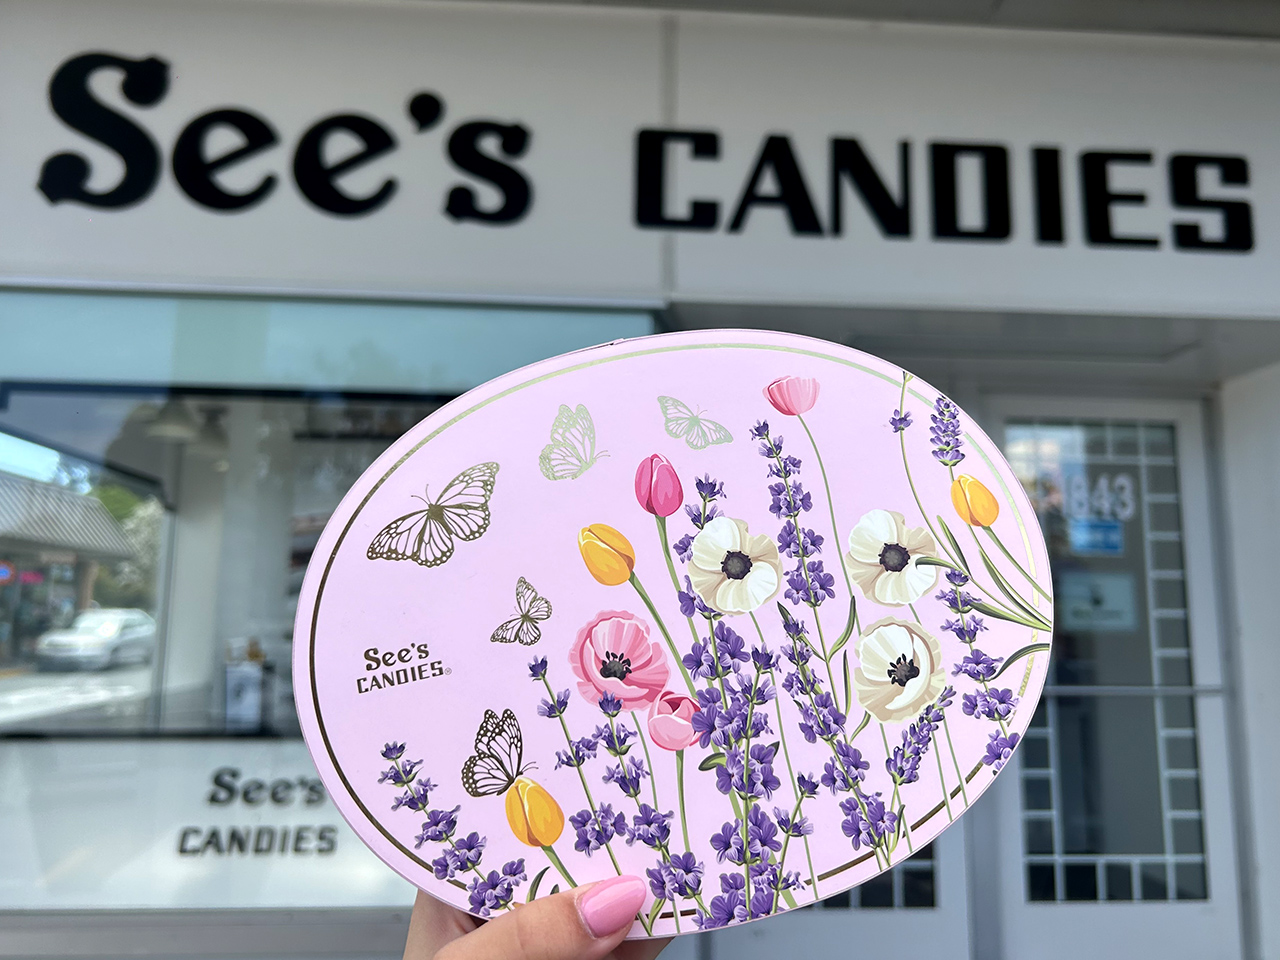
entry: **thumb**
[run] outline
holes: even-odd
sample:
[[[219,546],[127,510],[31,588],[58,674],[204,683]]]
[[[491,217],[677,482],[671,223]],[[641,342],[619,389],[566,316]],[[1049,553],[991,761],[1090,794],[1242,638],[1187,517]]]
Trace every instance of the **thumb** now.
[[[439,960],[601,960],[623,940],[646,896],[647,887],[639,877],[620,876],[540,899],[491,920],[472,933],[449,944],[436,955]]]

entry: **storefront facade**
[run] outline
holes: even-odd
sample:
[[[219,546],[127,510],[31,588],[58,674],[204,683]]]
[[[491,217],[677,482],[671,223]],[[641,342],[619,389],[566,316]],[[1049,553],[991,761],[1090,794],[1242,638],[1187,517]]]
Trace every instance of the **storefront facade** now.
[[[873,883],[788,919],[674,944],[676,958],[911,950],[949,957],[1170,956],[1280,958],[1280,838],[1267,801],[1280,786],[1265,710],[1280,673],[1270,655],[1269,546],[1280,521],[1271,475],[1280,392],[1280,276],[1271,260],[1280,228],[1280,128],[1274,104],[1280,46],[1268,41],[991,29],[707,13],[514,5],[235,0],[81,3],[43,0],[0,9],[0,640],[0,956],[381,956],[397,953],[413,891],[365,851],[331,806],[299,739],[289,669],[294,607],[311,546],[345,490],[396,436],[450,398],[514,366],[603,341],[689,327],[772,327],[838,341],[895,360],[959,402],[1000,442],[1040,512],[1055,565],[1057,663],[1032,733],[991,795],[932,847]],[[56,531],[46,516],[79,518]]]

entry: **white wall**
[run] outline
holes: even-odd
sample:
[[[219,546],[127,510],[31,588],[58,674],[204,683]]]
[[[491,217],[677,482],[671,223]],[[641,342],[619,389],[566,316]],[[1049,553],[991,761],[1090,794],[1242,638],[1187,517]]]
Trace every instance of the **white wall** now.
[[[1280,529],[1280,391],[1280,365],[1274,365],[1226,382],[1222,391],[1222,411],[1226,505],[1230,559],[1235,587],[1228,600],[1234,607],[1236,665],[1235,676],[1245,728],[1242,748],[1253,818],[1253,849],[1246,854],[1245,871],[1253,876],[1263,959],[1280,958],[1280,818],[1276,818],[1274,798],[1280,793],[1280,749],[1273,734],[1275,691],[1280,688],[1280,657],[1276,656],[1277,622],[1275,598],[1276,553],[1273,544]]]

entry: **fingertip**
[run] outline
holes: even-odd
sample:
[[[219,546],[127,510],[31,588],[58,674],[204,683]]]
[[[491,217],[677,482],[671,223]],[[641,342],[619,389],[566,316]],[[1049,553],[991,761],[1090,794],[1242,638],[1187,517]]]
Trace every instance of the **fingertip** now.
[[[604,939],[626,929],[633,922],[647,895],[647,887],[642,879],[635,876],[623,875],[595,883],[581,893],[577,901],[579,913],[586,929],[594,939]]]

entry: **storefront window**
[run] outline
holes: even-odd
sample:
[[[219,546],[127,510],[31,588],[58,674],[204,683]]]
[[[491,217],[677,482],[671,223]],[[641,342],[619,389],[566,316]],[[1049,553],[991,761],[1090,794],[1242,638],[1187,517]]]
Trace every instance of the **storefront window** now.
[[[177,731],[296,734],[289,670],[292,622],[296,598],[315,539],[350,484],[394,439],[441,404],[441,398],[358,400],[337,397],[285,399],[178,387],[159,397],[146,386],[118,385],[103,391],[29,385],[9,392],[7,408],[0,412],[0,447],[16,434],[100,454],[98,461],[22,439],[8,457],[11,473],[0,474],[0,522],[12,574],[0,597],[5,677],[0,678],[0,729],[16,732]]]
[[[349,486],[394,439],[457,393],[510,367],[602,340],[650,332],[645,315],[456,309],[343,304],[7,293],[0,296],[0,333],[22,331],[0,364],[0,733],[186,732],[297,735],[290,681],[292,622],[303,573],[319,533]]]
[[[509,369],[595,343],[653,332],[647,314],[0,292],[0,556],[0,849],[6,850],[0,909],[66,908],[371,906],[408,904],[413,891],[371,855],[335,813],[298,737],[290,674],[293,619],[303,576],[318,535],[350,485],[397,437],[452,397]],[[111,828],[85,830],[83,798],[67,784],[94,784],[93,814]]]

